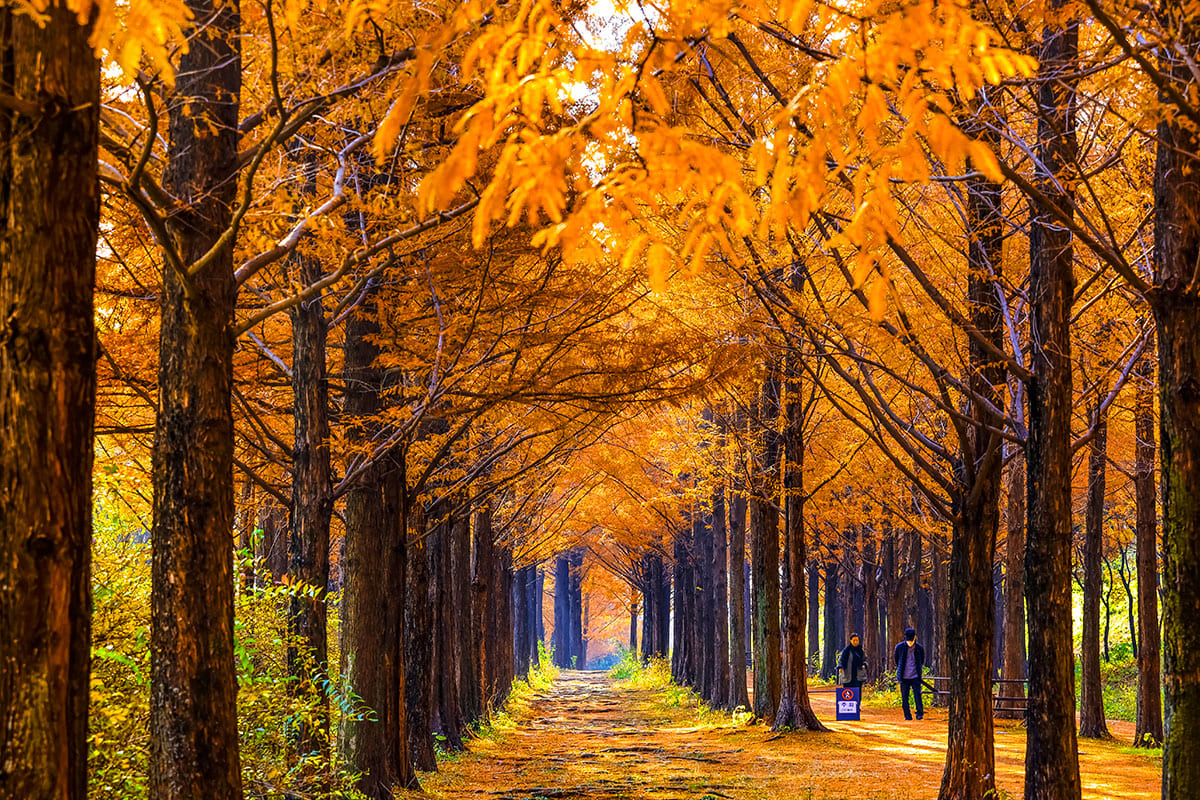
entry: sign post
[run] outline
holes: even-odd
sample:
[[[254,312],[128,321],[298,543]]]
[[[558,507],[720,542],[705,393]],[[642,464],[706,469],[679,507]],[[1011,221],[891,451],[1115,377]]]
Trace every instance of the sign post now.
[[[860,721],[861,686],[846,686],[836,689],[837,704],[836,715],[836,721]]]

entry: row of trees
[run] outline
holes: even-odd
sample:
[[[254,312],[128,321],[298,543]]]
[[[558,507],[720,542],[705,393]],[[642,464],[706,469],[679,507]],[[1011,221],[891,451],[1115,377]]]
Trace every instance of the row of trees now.
[[[339,670],[380,717],[341,742],[372,793],[411,782],[410,763],[430,764],[432,729],[451,729],[499,695],[534,636],[527,569],[579,544],[643,585],[643,643],[717,704],[739,703],[739,643],[752,631],[756,711],[781,727],[818,727],[805,698],[815,580],[829,597],[843,570],[810,568],[856,552],[889,602],[928,571],[930,635],[939,669],[954,675],[943,797],[982,798],[993,790],[992,703],[998,549],[1003,540],[1005,676],[1029,662],[1027,797],[1078,798],[1071,606],[1074,495],[1088,498],[1081,566],[1085,595],[1083,733],[1095,733],[1098,564],[1109,464],[1133,476],[1145,743],[1157,739],[1157,521],[1161,519],[1165,799],[1195,793],[1200,651],[1186,617],[1200,592],[1196,489],[1200,202],[1194,183],[1198,14],[1191,5],[1051,0],[1019,9],[995,3],[667,4],[602,20],[556,3],[249,7],[223,2],[54,5],[37,0],[1,8],[3,174],[0,293],[5,303],[0,419],[13,445],[3,456],[3,636],[12,660],[1,683],[11,787],[29,797],[83,797],[86,781],[91,466],[128,476],[125,499],[151,516],[151,796],[242,797],[236,705],[233,561],[237,479],[287,515],[264,515],[262,529],[286,530],[288,581],[299,587],[287,610],[289,670],[320,707],[322,676]],[[294,758],[319,764],[336,736],[326,712],[295,734]],[[330,664],[327,599],[337,570],[344,580],[341,665]],[[863,632],[881,648],[912,609],[885,607],[873,626],[865,571]],[[1087,452],[1088,476],[1077,481],[1072,456]],[[1155,504],[1155,414],[1161,495]]]

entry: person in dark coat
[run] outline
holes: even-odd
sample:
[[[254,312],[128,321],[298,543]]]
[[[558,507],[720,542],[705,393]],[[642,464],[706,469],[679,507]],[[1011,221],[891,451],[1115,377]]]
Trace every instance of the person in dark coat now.
[[[901,688],[902,706],[906,720],[913,720],[909,703],[909,691],[913,692],[915,696],[916,719],[921,720],[924,714],[921,690],[921,676],[925,658],[923,646],[917,642],[915,630],[910,627],[905,630],[905,640],[895,645],[894,658],[897,670],[896,675]]]
[[[860,644],[860,636],[855,632],[850,638],[850,643],[842,651],[838,663],[839,669],[844,677],[843,687],[861,687],[867,663],[864,652]]]

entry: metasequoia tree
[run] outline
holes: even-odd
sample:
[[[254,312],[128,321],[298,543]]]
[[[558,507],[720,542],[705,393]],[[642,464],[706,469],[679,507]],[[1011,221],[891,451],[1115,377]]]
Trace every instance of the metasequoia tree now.
[[[5,5],[0,8],[0,93],[4,108],[0,124],[0,297],[5,310],[0,329],[0,420],[6,440],[0,467],[0,633],[5,656],[0,671],[0,749],[3,753],[3,790],[8,796],[45,800],[82,800],[87,797],[87,753],[91,612],[90,564],[95,360],[92,296],[99,208],[97,172],[100,66],[90,41],[94,19],[87,5]]]

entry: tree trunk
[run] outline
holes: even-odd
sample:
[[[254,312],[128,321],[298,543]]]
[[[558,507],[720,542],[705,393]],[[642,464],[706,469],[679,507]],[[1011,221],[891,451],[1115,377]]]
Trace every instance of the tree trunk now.
[[[560,554],[555,560],[555,592],[553,641],[555,665],[561,668],[570,668],[570,630],[569,615],[570,579],[570,562],[567,554]]]
[[[433,607],[433,637],[436,653],[436,668],[433,674],[437,689],[439,726],[443,738],[442,747],[449,751],[463,750],[463,733],[466,724],[464,719],[458,691],[460,655],[457,648],[458,636],[458,610],[454,601],[453,578],[453,552],[455,531],[458,526],[458,517],[464,513],[454,509],[458,498],[451,497],[447,504],[449,516],[439,522],[433,563],[435,584]]]
[[[583,609],[582,584],[583,550],[576,548],[569,555],[569,618],[569,656],[568,661],[571,668],[583,670],[586,666],[581,662],[584,656],[583,637]]]
[[[878,585],[876,576],[875,551],[875,540],[869,533],[864,545],[864,621],[862,635],[862,646],[868,662],[864,677],[867,682],[875,682],[886,670],[886,664],[882,659],[883,650],[879,638],[879,614]]]
[[[688,615],[687,600],[688,595],[687,590],[686,554],[684,537],[681,532],[674,537],[673,546],[673,561],[672,624],[672,641],[671,664],[672,677],[675,682],[681,684],[685,683],[684,674],[687,647],[686,626],[686,619]]]
[[[454,516],[452,531],[452,585],[453,601],[456,611],[455,617],[459,671],[458,694],[464,722],[468,724],[480,719],[483,711],[478,659],[475,650],[475,636],[471,584],[471,518],[468,510],[462,510]]]
[[[949,565],[949,606],[946,627],[949,684],[948,745],[939,800],[974,800],[995,794],[992,709],[993,645],[995,634],[995,553],[999,519],[1003,451],[1000,436],[989,431],[999,429],[1004,422],[988,408],[1001,404],[998,387],[1004,384],[1004,370],[974,337],[969,342],[970,388],[980,400],[969,403],[971,431],[960,442],[961,463],[955,466],[954,512]],[[996,348],[1002,347],[1003,328],[997,286],[1003,261],[1003,222],[1000,185],[981,177],[968,180],[968,300],[972,325]],[[997,138],[985,127],[975,132],[994,147]],[[973,111],[985,115],[986,96]],[[920,573],[920,559],[915,559],[915,573]]]
[[[754,687],[754,714],[769,723],[773,722],[781,694],[779,560],[778,514],[767,498],[757,493],[750,498],[750,522],[754,595]]]
[[[154,515],[152,530],[151,669],[149,796],[158,800],[200,797],[241,798],[233,637],[233,424],[231,401],[235,284],[232,240],[215,249],[231,225],[236,186],[241,65],[239,4],[234,1],[188,0],[193,19],[205,21],[203,42],[195,42],[180,58],[174,94],[169,98],[169,134],[163,188],[183,204],[168,217],[170,243],[186,269],[203,259],[208,263],[186,277],[177,266],[165,265],[160,296],[159,389],[153,461]]]
[[[790,581],[784,622],[787,627],[786,648],[784,655],[781,694],[774,721],[774,730],[792,729],[826,731],[811,708],[807,686],[807,662],[805,657],[807,604],[805,595],[804,566],[806,562],[804,513],[804,465],[803,408],[800,396],[799,367],[793,362],[798,356],[792,353],[788,360],[787,400],[785,405],[786,425],[783,439],[785,472],[782,491],[788,534],[787,558],[789,566]]]
[[[493,680],[496,690],[491,702],[493,707],[500,708],[506,702],[515,677],[513,635],[513,606],[512,602],[513,578],[511,545],[505,544],[496,546],[493,579],[497,591],[492,595],[494,602],[491,609],[489,637],[496,642],[495,650],[497,657],[494,662],[496,670]]]
[[[417,780],[408,755],[405,692],[404,621],[408,535],[403,454],[397,452],[366,472],[347,494],[345,504],[345,532],[342,566],[345,582],[341,604],[341,676],[374,714],[343,715],[338,742],[348,770],[361,774],[357,789],[373,800],[390,800],[396,788],[417,788]],[[375,430],[365,420],[379,412],[383,375],[374,364],[379,352],[372,338],[378,330],[371,311],[363,309],[349,317],[345,337],[345,397],[342,409],[350,422],[349,441],[361,448]]]
[[[1025,476],[1024,459],[1019,456],[1011,459],[1008,476],[1007,533],[1006,554],[1005,637],[1003,677],[1007,680],[1021,680],[1025,678],[1025,659],[1024,556],[1025,524]],[[1002,695],[1012,697],[1024,697],[1024,683],[1003,683]],[[1003,703],[1011,709],[998,716],[1013,718],[1024,717],[1025,711],[1020,703]]]
[[[407,707],[406,728],[409,757],[416,770],[435,771],[437,766],[433,743],[433,717],[437,700],[434,681],[433,646],[433,605],[437,598],[431,594],[431,550],[435,550],[440,511],[436,506],[427,518],[419,500],[414,499],[410,513],[410,528],[416,534],[408,549],[406,602],[404,612],[404,657],[406,668],[405,698]]]
[[[1163,532],[1163,681],[1165,692],[1165,734],[1163,750],[1163,800],[1194,798],[1200,790],[1200,695],[1200,599],[1200,333],[1195,322],[1200,318],[1200,291],[1196,278],[1196,265],[1200,259],[1200,188],[1194,179],[1200,154],[1200,136],[1172,112],[1159,124],[1155,188],[1155,261],[1157,272],[1152,300],[1158,339],[1158,395],[1160,399],[1160,459]],[[1159,10],[1169,31],[1178,31],[1178,49],[1160,48],[1160,67],[1184,97],[1193,98],[1198,87],[1189,67],[1200,43],[1200,22],[1190,7],[1163,1]]]
[[[288,621],[288,670],[292,694],[312,704],[311,718],[297,725],[292,743],[294,756],[310,764],[302,771],[304,784],[315,781],[314,789],[328,788],[329,744],[329,698],[322,686],[328,675],[327,593],[329,578],[330,525],[332,510],[326,353],[327,327],[320,295],[293,306],[289,311],[292,331],[293,357],[292,379],[294,432],[289,557],[289,572],[293,585],[311,587],[311,591],[291,594]],[[294,259],[300,285],[309,285],[321,277],[320,263],[305,255]]]
[[[745,539],[747,508],[745,495],[740,492],[732,492],[729,507],[729,555],[728,559],[729,597],[729,648],[730,678],[728,704],[730,709],[742,708],[749,711],[750,706],[747,683],[746,643],[746,617],[743,599],[746,586],[745,575]]]
[[[473,653],[475,657],[480,691],[481,713],[486,715],[496,690],[491,679],[494,672],[492,663],[497,657],[488,635],[488,609],[495,587],[492,580],[493,562],[495,558],[492,519],[492,509],[489,501],[485,500],[476,508],[473,519],[474,569],[472,580],[472,631],[474,639]],[[555,636],[559,634],[556,615]],[[556,610],[559,595],[556,591]]]
[[[516,675],[522,679],[528,676],[530,665],[530,642],[531,642],[528,583],[533,568],[529,566],[517,570],[516,575],[515,599],[516,605],[514,618],[515,626],[514,635],[515,643]]]
[[[1138,630],[1140,648],[1138,658],[1138,693],[1135,747],[1159,747],[1163,740],[1163,725],[1160,671],[1161,653],[1158,611],[1158,560],[1157,515],[1155,491],[1154,372],[1153,354],[1147,352],[1138,362],[1135,419],[1136,445],[1135,450],[1134,485],[1136,513],[1136,538]]]
[[[1089,458],[1089,473],[1083,556],[1083,596],[1081,654],[1081,679],[1079,736],[1089,738],[1111,738],[1105,720],[1103,702],[1103,688],[1100,665],[1100,611],[1102,588],[1102,576],[1101,569],[1107,448],[1107,425],[1106,414],[1102,414],[1090,445]]]
[[[1035,204],[1030,234],[1031,376],[1027,386],[1029,425],[1027,445],[1028,521],[1025,564],[1029,649],[1028,729],[1025,765],[1025,796],[1042,800],[1078,800],[1081,794],[1075,724],[1071,565],[1071,432],[1072,372],[1069,321],[1074,288],[1072,235],[1046,209]],[[1078,48],[1078,23],[1074,19],[1045,28],[1039,55],[1038,187],[1059,209],[1074,209],[1073,169],[1076,159],[1074,80]],[[1061,14],[1062,0],[1054,0],[1051,7]]]
[[[840,569],[838,561],[828,554],[824,563],[824,605],[823,648],[820,677],[825,682],[836,676],[838,658],[837,637],[839,632],[837,608],[839,603],[838,588]]]
[[[714,491],[712,506],[712,550],[713,600],[712,616],[715,639],[713,643],[715,670],[712,703],[715,708],[729,709],[730,692],[730,671],[728,613],[727,532],[725,496],[723,484]]]
[[[9,4],[0,9],[0,93],[39,106],[33,115],[7,110],[0,116],[0,346],[0,424],[5,440],[0,452],[0,595],[0,756],[4,795],[32,800],[85,800],[87,796],[87,749],[91,616],[92,469],[96,355],[93,316],[93,295],[99,203],[97,160],[100,68],[89,40],[91,24],[83,24],[65,4],[50,4],[41,23]]]
[[[806,570],[807,580],[807,591],[808,615],[807,626],[808,648],[808,668],[811,673],[814,665],[820,664],[821,655],[820,636],[820,588],[821,584],[820,563],[814,556],[810,555]]]
[[[714,642],[715,638],[714,612],[712,527],[711,510],[698,502],[695,507],[694,529],[695,555],[694,561],[697,572],[698,599],[697,634],[698,641],[699,691],[700,697],[711,704],[714,690],[716,667]]]

